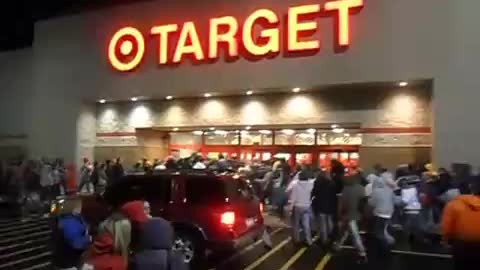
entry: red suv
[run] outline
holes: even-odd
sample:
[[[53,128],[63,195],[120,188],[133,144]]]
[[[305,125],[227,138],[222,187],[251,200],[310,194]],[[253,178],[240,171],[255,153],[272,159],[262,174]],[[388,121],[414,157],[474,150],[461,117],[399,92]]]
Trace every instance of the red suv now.
[[[186,263],[198,262],[203,259],[206,250],[217,251],[234,250],[259,238],[263,232],[263,226],[262,205],[252,191],[251,185],[244,180],[233,175],[220,175],[207,171],[193,171],[180,172],[155,172],[150,175],[128,175],[110,186],[102,197],[89,196],[83,197],[83,215],[91,225],[96,225],[113,210],[126,202],[134,200],[144,200],[149,202],[151,207],[151,215],[165,218],[171,222],[176,232],[174,248],[184,254]]]

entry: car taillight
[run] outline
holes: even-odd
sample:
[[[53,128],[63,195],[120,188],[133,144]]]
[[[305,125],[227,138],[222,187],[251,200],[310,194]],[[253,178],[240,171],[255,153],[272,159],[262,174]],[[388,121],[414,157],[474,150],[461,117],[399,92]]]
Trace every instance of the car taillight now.
[[[262,214],[263,216],[264,211],[264,207],[263,203],[260,203],[259,206],[260,214]]]
[[[229,226],[233,226],[235,223],[235,213],[231,211],[227,212],[224,212],[221,216],[221,223]]]

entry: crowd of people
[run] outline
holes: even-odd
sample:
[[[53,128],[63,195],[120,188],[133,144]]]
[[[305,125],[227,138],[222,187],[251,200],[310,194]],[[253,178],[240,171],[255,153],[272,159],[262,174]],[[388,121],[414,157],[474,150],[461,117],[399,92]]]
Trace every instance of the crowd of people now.
[[[430,163],[416,168],[411,165],[400,165],[393,174],[379,164],[374,166],[371,173],[367,175],[359,168],[346,169],[340,162],[333,160],[330,170],[313,170],[307,166],[298,166],[297,170],[291,172],[285,161],[276,161],[263,178],[254,177],[250,180],[255,181],[265,201],[272,204],[281,216],[287,216],[292,225],[293,239],[297,242],[303,241],[309,246],[313,244],[311,224],[316,224],[316,230],[323,246],[339,251],[349,236],[358,253],[359,264],[367,262],[367,245],[369,256],[374,256],[376,262],[380,262],[389,257],[392,248],[399,237],[408,240],[410,247],[440,245],[451,246],[454,254],[456,269],[470,269],[468,265],[478,265],[478,259],[475,254],[480,248],[480,176],[470,174],[469,166],[459,166],[453,175],[443,167],[435,171]],[[366,243],[360,233],[361,229],[366,232]]]
[[[179,270],[188,269],[180,254],[176,253],[172,250],[174,235],[173,228],[169,222],[161,218],[152,218],[149,214],[148,203],[141,201],[134,201],[126,203],[99,225],[97,233],[93,240],[88,231],[88,226],[81,216],[82,202],[79,198],[72,198],[65,202],[57,219],[54,235],[54,264],[57,269],[67,270],[128,270]]]
[[[16,212],[24,215],[30,213],[35,213],[42,214],[48,207],[48,202],[55,197],[66,193],[66,184],[67,172],[62,159],[51,159],[43,158],[39,160],[29,160],[17,159],[0,162],[0,197],[2,202],[7,204]]]
[[[92,162],[85,158],[79,171],[80,179],[77,192],[103,192],[107,186],[128,173],[150,173],[156,170],[208,169],[220,172],[234,172],[248,180],[257,196],[287,222],[292,225],[293,239],[298,243],[313,244],[312,231],[316,231],[322,245],[333,250],[339,250],[349,237],[357,250],[360,264],[367,261],[367,248],[369,256],[373,254],[379,258],[387,258],[396,241],[404,234],[411,246],[448,244],[452,247],[457,269],[469,269],[468,265],[478,260],[475,255],[480,246],[480,176],[472,174],[470,165],[454,166],[451,171],[441,168],[435,171],[431,164],[419,166],[401,165],[394,171],[390,171],[379,164],[374,166],[369,174],[358,168],[345,168],[341,162],[333,160],[329,169],[318,169],[304,163],[293,168],[284,160],[242,162],[237,160],[227,160],[222,154],[215,160],[205,159],[200,155],[194,154],[188,158],[180,159],[169,157],[161,161],[143,159],[125,171],[120,158],[102,163]],[[149,217],[143,202],[129,203],[102,223],[94,240],[89,239],[88,227],[80,218],[81,200],[74,199],[66,206],[58,224],[63,236],[59,240],[59,267],[63,269],[78,268],[81,261],[98,269],[125,269],[129,265],[135,269],[165,269],[152,267],[169,259],[173,234],[169,224],[163,220]],[[39,161],[28,161],[4,163],[0,166],[0,184],[4,192],[27,204],[34,199],[30,194],[37,192],[39,199],[47,199],[65,193],[66,172],[61,159],[50,161],[43,159]],[[362,237],[360,231],[366,231],[369,238]],[[151,252],[163,254],[155,257],[149,256]],[[269,243],[267,231],[265,241]]]

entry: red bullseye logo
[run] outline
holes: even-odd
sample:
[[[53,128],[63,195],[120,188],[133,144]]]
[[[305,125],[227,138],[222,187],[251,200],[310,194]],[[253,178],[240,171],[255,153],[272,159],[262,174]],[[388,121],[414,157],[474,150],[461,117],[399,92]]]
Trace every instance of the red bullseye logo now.
[[[126,27],[117,31],[112,38],[109,45],[108,51],[108,55],[110,62],[114,68],[120,71],[128,71],[132,70],[138,66],[142,60],[145,52],[145,42],[143,36],[136,28],[130,27]]]

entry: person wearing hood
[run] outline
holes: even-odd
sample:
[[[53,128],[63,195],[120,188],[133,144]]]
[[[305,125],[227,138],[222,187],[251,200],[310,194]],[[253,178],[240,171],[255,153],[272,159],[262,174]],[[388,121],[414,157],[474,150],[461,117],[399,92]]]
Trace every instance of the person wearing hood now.
[[[128,268],[130,239],[131,235],[131,225],[130,221],[120,214],[113,214],[99,226],[99,232],[92,246],[86,256],[86,264],[85,269],[103,270],[127,270]]]
[[[162,218],[154,218],[147,221],[144,225],[140,236],[139,249],[132,259],[132,270],[184,270],[188,269],[181,256],[173,252],[172,249],[174,238],[174,232],[170,223]]]
[[[337,209],[337,202],[335,185],[331,179],[327,176],[325,172],[321,171],[317,177],[315,181],[313,189],[311,194],[312,200],[312,208],[314,215],[318,222],[319,227],[318,230],[321,240],[324,245],[327,244],[331,236],[334,226],[333,221],[333,217]]]
[[[395,239],[389,234],[388,229],[389,224],[394,212],[395,206],[395,196],[393,190],[384,179],[378,177],[372,184],[372,193],[368,203],[371,205],[374,219],[373,222],[373,227],[375,242],[377,242],[379,247],[380,255],[385,255],[389,253],[391,248],[395,244]]]
[[[72,198],[65,201],[60,211],[60,214],[56,221],[54,233],[54,265],[59,269],[78,269],[81,265],[82,253],[87,249],[90,242],[90,237],[88,234],[87,225],[81,216],[82,202],[79,198]]]
[[[480,249],[480,178],[476,178],[471,181],[470,188],[473,194],[469,195],[461,195],[447,204],[444,211],[442,222],[442,229],[444,238],[452,245],[452,250],[454,261],[455,270],[474,269],[478,269],[480,262],[480,256],[477,254]]]
[[[360,210],[362,201],[366,198],[364,187],[358,182],[359,178],[355,177],[356,171],[354,171],[351,176],[346,177],[345,180],[343,190],[339,200],[339,212],[338,216],[340,233],[340,239],[335,243],[334,248],[336,250],[340,250],[341,245],[345,242],[350,234],[352,235],[354,245],[358,252],[360,257],[358,262],[363,263],[367,262],[366,251],[359,233],[358,223],[362,217]]]
[[[303,171],[299,173],[299,181],[292,187],[291,198],[291,203],[293,207],[294,224],[293,229],[293,234],[295,242],[300,242],[300,230],[302,229],[305,234],[307,245],[312,245],[312,240],[310,224],[311,224],[311,195],[313,188],[313,182],[308,180],[307,176]]]

